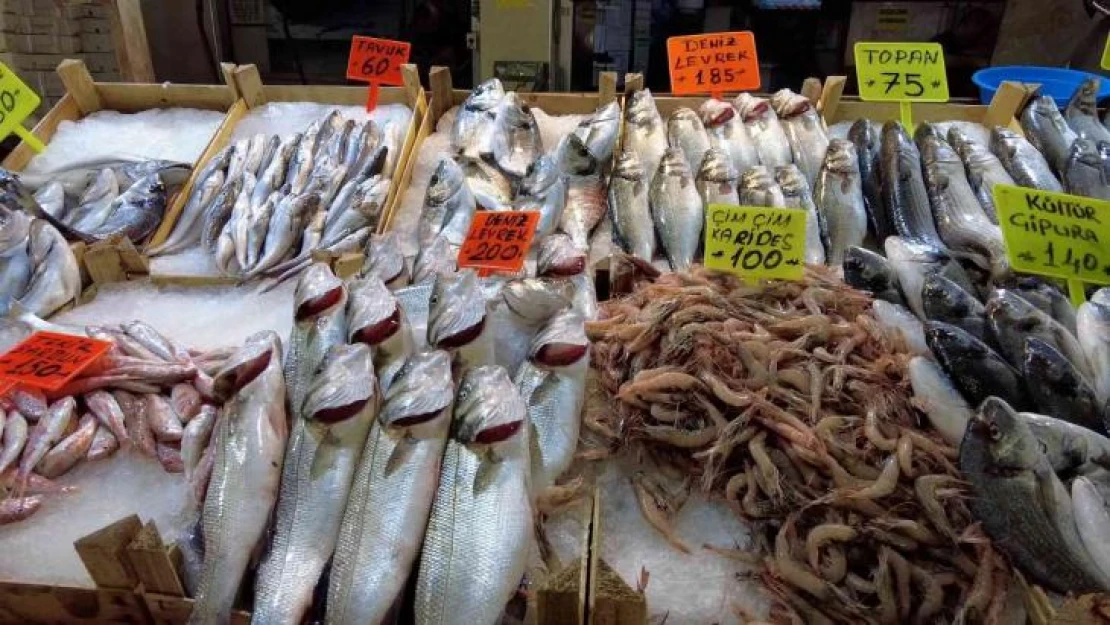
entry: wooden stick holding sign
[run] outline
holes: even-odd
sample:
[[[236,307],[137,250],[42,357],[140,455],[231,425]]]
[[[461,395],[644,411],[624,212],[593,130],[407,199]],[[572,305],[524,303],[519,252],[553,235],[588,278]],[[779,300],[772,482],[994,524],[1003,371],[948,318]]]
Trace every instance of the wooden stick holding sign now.
[[[720,100],[724,93],[759,89],[761,84],[754,34],[749,31],[741,31],[670,37],[667,41],[668,59],[672,93],[679,95],[708,93]]]
[[[867,101],[895,101],[899,103],[902,123],[909,132],[913,131],[912,102],[948,102],[949,96],[943,48],[938,43],[912,43],[858,42],[853,46],[860,99]]]
[[[45,148],[44,144],[21,124],[39,105],[42,99],[13,73],[6,65],[0,63],[0,140],[13,132],[37,152],[42,152]]]
[[[368,82],[369,86],[367,105],[367,111],[372,111],[376,106],[381,85],[399,86],[403,84],[401,66],[407,63],[411,50],[411,44],[407,42],[361,36],[353,36],[346,75],[349,80]]]

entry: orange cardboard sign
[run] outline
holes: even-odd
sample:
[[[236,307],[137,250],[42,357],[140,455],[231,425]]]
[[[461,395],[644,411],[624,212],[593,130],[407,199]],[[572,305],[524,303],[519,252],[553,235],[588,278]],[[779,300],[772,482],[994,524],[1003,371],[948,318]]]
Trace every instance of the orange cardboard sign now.
[[[466,238],[460,250],[457,263],[459,268],[470,267],[481,269],[515,273],[522,269],[525,258],[534,238],[540,215],[538,211],[479,211],[475,215]]]
[[[353,36],[351,46],[346,77],[351,80],[390,85],[403,85],[401,66],[408,62],[412,44],[405,42],[361,36]]]
[[[33,334],[0,357],[0,380],[24,384],[51,391],[59,389],[80,372],[93,363],[112,347],[112,343],[80,336],[41,331]]]
[[[4,397],[8,392],[16,386],[15,382],[10,380],[0,379],[0,398]]]
[[[749,31],[739,31],[671,37],[667,40],[668,59],[672,92],[677,95],[700,94],[704,93],[719,94],[731,91],[758,90],[761,84],[754,34]]]

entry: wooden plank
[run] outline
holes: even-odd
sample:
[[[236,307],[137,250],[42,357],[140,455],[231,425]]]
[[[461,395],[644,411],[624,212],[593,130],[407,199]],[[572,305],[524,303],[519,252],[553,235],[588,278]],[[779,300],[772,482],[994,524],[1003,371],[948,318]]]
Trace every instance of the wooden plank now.
[[[260,74],[257,68],[254,64],[240,65],[234,70],[235,82],[238,92],[246,103],[248,107],[253,108],[260,106],[267,102]]]
[[[240,96],[235,79],[235,70],[237,67],[234,63],[224,62],[220,64],[222,77],[225,85],[229,87],[232,92],[232,96],[237,100]]]
[[[616,96],[617,74],[614,72],[601,72],[599,75],[598,89],[599,105],[605,105],[615,100]]]
[[[150,616],[152,625],[184,625],[188,622],[193,606],[193,600],[188,598],[165,595],[161,595],[154,593],[144,593],[141,598]],[[233,610],[231,614],[230,625],[250,625],[251,619],[250,613],[239,610]]]
[[[395,193],[395,201],[387,203],[387,207],[380,218],[377,230],[379,234],[386,232],[392,227],[392,223],[404,192],[409,186],[416,164],[419,147],[431,133],[437,118],[430,108],[422,119],[413,139],[413,143],[409,150],[409,156],[399,179],[395,177],[395,181],[391,189],[391,193]],[[435,107],[434,95],[431,107]]]
[[[62,121],[73,121],[81,118],[81,111],[76,100],[71,94],[67,93],[35,126],[31,132],[44,143],[48,143]],[[3,167],[11,171],[22,171],[35,155],[34,150],[24,142],[20,142],[17,146],[2,162]]]
[[[815,77],[809,77],[804,80],[801,89],[800,94],[806,97],[812,102],[816,103],[819,99],[822,93],[822,84],[821,80]]]
[[[827,123],[836,118],[838,113],[837,109],[839,105],[847,79],[845,76],[829,76],[825,80],[818,103],[818,110]]]
[[[73,97],[77,104],[82,116],[101,110],[103,106],[95,85],[83,60],[67,59],[61,62],[56,70],[66,88],[67,93]]]
[[[158,84],[124,83],[96,83],[96,88],[103,104],[103,108],[124,112],[136,112],[150,109],[180,107],[220,111],[225,111],[237,100],[234,89],[225,85],[195,85],[166,83]]]
[[[142,599],[130,589],[84,588],[5,582],[0,582],[0,623],[26,625],[91,624],[123,624],[144,625],[149,622]]]
[[[988,128],[996,126],[1007,126],[1020,115],[1021,111],[1028,102],[1037,92],[1040,86],[1035,84],[1025,84],[1008,81],[1004,81],[996,92],[990,103],[984,116],[984,123]]]
[[[431,115],[434,120],[438,120],[453,104],[452,87],[452,81],[450,72],[448,68],[440,66],[433,66],[429,72],[429,84],[432,92],[431,99]]]
[[[137,576],[124,555],[125,548],[143,526],[137,515],[131,515],[74,542],[74,547],[85,566],[90,576],[99,587],[106,588],[133,589],[138,582]]]
[[[150,83],[155,82],[155,78],[140,0],[115,0],[114,10],[109,10],[109,19],[112,31],[113,45],[122,77],[129,82]]]
[[[624,91],[626,96],[631,94],[644,88],[644,78],[642,73],[625,73],[625,84]]]
[[[184,587],[170,558],[168,548],[163,542],[154,522],[150,520],[137,534],[126,548],[125,554],[142,585],[143,591],[164,595],[185,596]]]
[[[401,67],[403,86],[406,92],[406,99],[410,102],[415,102],[422,91],[418,69],[415,64],[403,64]]]
[[[578,514],[582,531],[577,548],[578,556],[560,570],[552,572],[536,591],[536,625],[584,625],[586,617],[586,600],[590,559],[590,541],[597,493],[596,488],[591,496],[566,514]]]

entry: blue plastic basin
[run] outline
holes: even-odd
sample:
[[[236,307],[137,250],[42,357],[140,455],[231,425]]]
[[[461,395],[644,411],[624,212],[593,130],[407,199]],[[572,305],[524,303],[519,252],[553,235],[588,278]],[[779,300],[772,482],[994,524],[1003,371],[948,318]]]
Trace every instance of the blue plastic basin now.
[[[1110,79],[1099,75],[1077,70],[1036,66],[1000,66],[979,70],[973,74],[972,80],[980,89],[980,99],[983,104],[988,104],[1003,81],[1042,84],[1041,93],[1052,97],[1059,107],[1064,107],[1082,81],[1089,77],[1100,78],[1099,100],[1110,97]]]

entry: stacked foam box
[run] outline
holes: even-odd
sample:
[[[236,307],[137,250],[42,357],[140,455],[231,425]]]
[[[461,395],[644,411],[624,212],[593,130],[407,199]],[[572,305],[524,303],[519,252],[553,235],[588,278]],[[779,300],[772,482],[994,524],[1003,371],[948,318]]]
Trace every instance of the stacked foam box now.
[[[65,89],[55,71],[58,64],[66,58],[83,58],[95,81],[119,81],[119,71],[115,57],[107,6],[91,1],[57,0],[4,0],[0,5],[0,60],[14,71],[41,96],[46,105],[51,105],[64,95]]]

